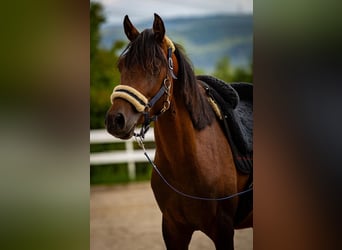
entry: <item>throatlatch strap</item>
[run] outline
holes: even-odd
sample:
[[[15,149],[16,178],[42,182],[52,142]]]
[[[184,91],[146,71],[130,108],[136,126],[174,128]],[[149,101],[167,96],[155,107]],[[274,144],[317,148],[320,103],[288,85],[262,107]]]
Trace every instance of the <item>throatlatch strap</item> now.
[[[115,98],[121,98],[126,100],[134,106],[138,112],[142,112],[145,110],[147,103],[148,105],[148,100],[145,96],[135,89],[126,85],[119,85],[114,88],[112,95],[111,93],[111,95],[110,99],[112,104]]]

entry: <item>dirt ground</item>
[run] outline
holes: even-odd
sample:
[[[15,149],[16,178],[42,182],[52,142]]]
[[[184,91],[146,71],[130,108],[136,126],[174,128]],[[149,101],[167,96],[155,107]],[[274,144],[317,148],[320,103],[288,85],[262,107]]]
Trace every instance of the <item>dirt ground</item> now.
[[[157,250],[165,249],[162,237],[161,228],[161,213],[156,203],[149,183],[132,184],[115,186],[95,186],[91,187],[90,203],[90,250],[107,250],[111,249],[130,250],[136,249],[147,250]],[[253,249],[253,229],[244,229],[242,230],[236,230],[234,240],[235,250],[249,250]],[[211,240],[201,232],[195,232],[192,238],[189,249],[192,250],[206,250],[215,249]]]

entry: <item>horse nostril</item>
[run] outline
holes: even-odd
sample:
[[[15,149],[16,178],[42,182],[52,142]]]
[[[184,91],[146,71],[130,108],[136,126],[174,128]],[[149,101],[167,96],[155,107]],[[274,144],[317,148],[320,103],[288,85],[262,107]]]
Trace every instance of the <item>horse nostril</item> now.
[[[123,129],[125,124],[125,120],[123,114],[121,113],[117,113],[114,118],[114,126],[118,129]]]

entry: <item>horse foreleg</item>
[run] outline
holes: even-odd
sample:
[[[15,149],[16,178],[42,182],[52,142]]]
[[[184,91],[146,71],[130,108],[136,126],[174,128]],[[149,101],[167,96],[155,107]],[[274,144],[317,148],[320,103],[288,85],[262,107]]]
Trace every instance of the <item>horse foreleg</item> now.
[[[243,218],[245,219],[241,221],[241,223],[236,226],[235,225],[235,229],[241,229],[246,228],[253,227],[253,212],[250,212],[246,218]]]
[[[162,229],[164,241],[166,246],[168,250],[175,250],[173,249],[182,250],[187,250],[194,230],[182,224],[180,224],[170,220],[167,220],[163,215],[162,225]]]
[[[233,250],[234,248],[234,232],[233,221],[228,219],[225,219],[221,218],[216,222],[214,226],[210,231],[211,232],[206,233],[213,241],[217,250]]]

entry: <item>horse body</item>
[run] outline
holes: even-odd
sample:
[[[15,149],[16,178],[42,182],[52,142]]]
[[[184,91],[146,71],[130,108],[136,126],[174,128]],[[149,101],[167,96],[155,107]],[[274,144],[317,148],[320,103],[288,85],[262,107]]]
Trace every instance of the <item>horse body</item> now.
[[[230,152],[225,137],[215,123],[200,132],[195,132],[189,124],[191,124],[190,118],[187,122],[165,114],[155,125],[155,133],[157,149],[155,160],[156,164],[160,169],[163,174],[176,188],[189,194],[200,195],[204,197],[220,197],[237,192],[237,186],[230,184],[236,182],[234,165],[232,159],[226,157]],[[191,199],[183,197],[176,193],[167,186],[156,172],[153,172],[151,182],[152,188],[159,206],[163,214],[163,233],[168,249],[181,249],[182,244],[185,250],[188,245],[192,234],[196,230],[200,230],[207,234],[214,242],[218,241],[218,231],[225,232],[220,240],[228,244],[233,234],[233,218],[237,205],[237,199],[233,199],[222,202],[216,201],[204,201]],[[223,139],[212,140],[212,137]],[[171,148],[175,150],[163,150]],[[180,242],[181,238],[185,238]]]
[[[176,189],[190,195],[211,198],[217,198],[235,194],[243,190],[248,180],[248,175],[242,175],[236,171],[230,146],[212,110],[206,100],[205,93],[193,76],[193,72],[186,70],[189,66],[177,51],[172,54],[172,59],[175,63],[173,70],[178,79],[172,81],[167,67],[160,67],[159,74],[151,73],[149,74],[136,63],[130,64],[130,57],[123,57],[119,65],[122,83],[132,86],[150,99],[157,93],[161,83],[170,82],[166,101],[164,97],[156,101],[154,106],[150,108],[149,113],[157,113],[164,106],[162,113],[155,124],[155,130],[156,153],[154,161],[163,176]],[[239,196],[224,200],[199,200],[183,196],[171,189],[156,171],[152,171],[151,185],[157,202],[163,215],[162,222],[163,238],[168,249],[187,249],[192,235],[195,230],[200,230],[209,236],[213,241],[217,249],[233,249],[233,242],[234,228],[252,226],[252,217],[250,216],[240,225],[236,225],[235,216],[238,208]],[[128,101],[116,98],[106,116],[106,126],[109,133],[124,139],[131,137],[136,125],[143,122],[143,118]],[[170,46],[169,40],[165,38],[165,28],[161,19],[156,13],[152,31],[144,31],[141,35],[130,22],[127,15],[124,22],[125,32],[132,43],[137,42],[143,36],[153,36],[158,43],[165,56]],[[157,65],[163,65],[163,58],[157,61]],[[154,57],[158,57],[157,51],[153,51]],[[198,112],[198,105],[202,108]],[[168,105],[164,105],[167,100]],[[128,63],[131,67],[127,68]]]

